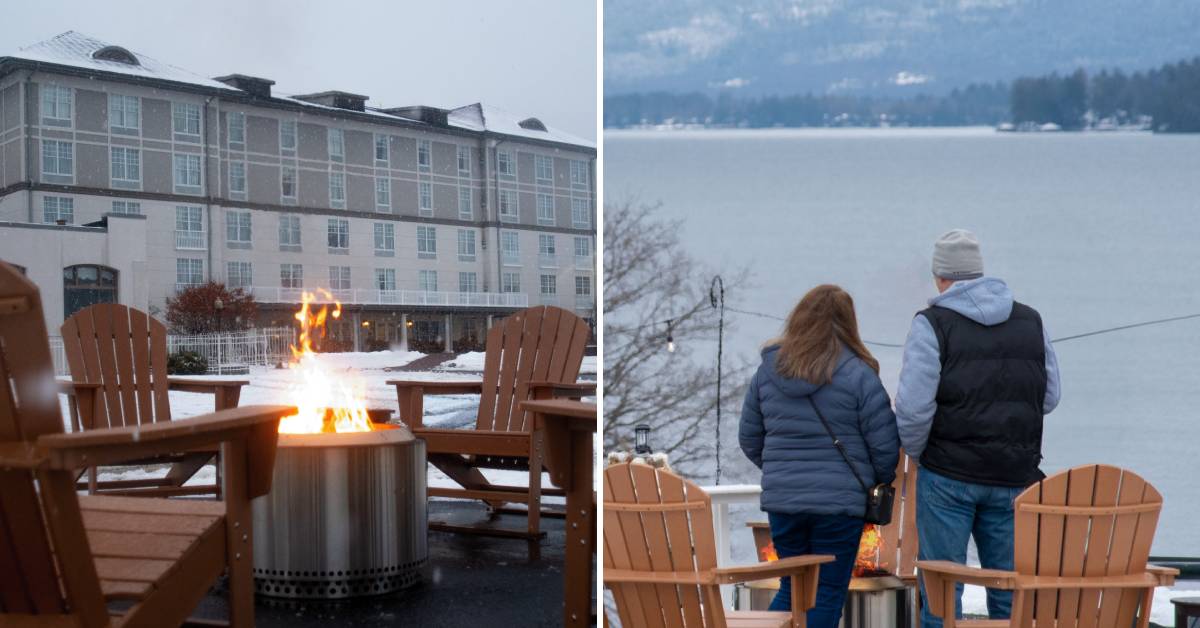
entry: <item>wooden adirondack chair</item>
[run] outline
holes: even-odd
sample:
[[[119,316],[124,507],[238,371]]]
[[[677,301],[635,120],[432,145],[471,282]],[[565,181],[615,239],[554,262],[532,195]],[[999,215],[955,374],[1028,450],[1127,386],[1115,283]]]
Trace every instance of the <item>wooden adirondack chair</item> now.
[[[710,498],[700,487],[670,472],[635,462],[609,466],[604,473],[604,560],[603,581],[613,593],[622,626],[645,628],[689,626],[714,628],[733,627],[758,628],[806,625],[806,611],[815,605],[819,565],[835,559],[825,555],[802,556],[745,566],[718,569]],[[727,611],[722,607],[719,585],[790,576],[793,612]]]
[[[64,322],[61,329],[65,351],[73,382],[62,384],[63,391],[71,395],[74,429],[86,431],[98,428],[146,425],[171,420],[168,390],[214,394],[216,411],[236,407],[245,381],[217,381],[167,376],[166,326],[141,311],[118,304],[97,304],[79,311]],[[136,461],[132,464],[167,463],[172,465],[164,478],[98,481],[96,466],[88,466],[86,487],[90,493],[162,496],[192,494],[219,494],[220,477],[213,483],[184,487],[185,483],[218,453],[214,451],[178,452],[152,460]]]
[[[228,566],[231,625],[248,628],[254,624],[250,499],[270,491],[278,419],[296,409],[282,406],[258,406],[229,410],[191,419],[64,434],[40,297],[36,287],[10,266],[0,262],[0,429],[0,619],[0,626],[39,627],[159,627],[180,625]],[[105,464],[198,447],[222,446],[226,482],[223,502],[77,495],[75,483],[78,469],[87,464]],[[108,601],[123,601],[128,608],[121,617],[110,617]]]
[[[896,470],[896,477],[892,485],[896,492],[891,523],[880,528],[881,546],[878,568],[899,579],[911,590],[915,603],[911,605],[914,612],[914,625],[918,625],[919,597],[915,592],[918,585],[916,566],[918,551],[918,537],[916,527],[916,484],[918,469],[917,461],[910,458],[902,449]],[[748,522],[747,526],[752,529],[760,560],[764,559],[762,550],[771,540],[769,524],[765,522]],[[769,588],[778,583],[751,583],[751,589]],[[851,591],[857,586],[853,579],[851,583]]]
[[[560,489],[542,488],[543,436],[519,405],[526,399],[558,396],[578,398],[596,393],[594,383],[576,383],[590,330],[584,320],[567,311],[553,306],[538,306],[513,314],[491,328],[487,334],[483,381],[387,381],[397,389],[400,418],[418,438],[425,439],[429,461],[464,488],[428,488],[428,496],[483,500],[496,510],[506,503],[527,503],[528,528],[525,532],[497,528],[457,526],[431,521],[430,529],[525,538],[540,538],[541,495],[563,495]],[[424,395],[481,394],[476,426],[474,430],[425,428],[422,423]],[[529,471],[528,487],[492,485],[478,469],[511,469]]]
[[[946,628],[958,626],[1109,628],[1148,625],[1154,587],[1173,584],[1178,571],[1146,564],[1162,504],[1161,493],[1133,472],[1106,465],[1088,465],[1060,472],[1023,491],[1014,501],[1014,571],[980,569],[945,561],[917,561],[926,587],[930,611],[943,618]],[[971,621],[955,619],[955,583],[964,583],[1014,591],[1011,620]]]

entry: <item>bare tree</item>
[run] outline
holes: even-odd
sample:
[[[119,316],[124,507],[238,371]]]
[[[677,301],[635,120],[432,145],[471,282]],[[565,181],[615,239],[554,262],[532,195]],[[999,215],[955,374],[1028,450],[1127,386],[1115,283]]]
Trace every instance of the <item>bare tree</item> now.
[[[604,212],[604,311],[604,435],[606,448],[631,449],[635,426],[644,423],[651,426],[654,450],[668,452],[673,467],[687,474],[711,477],[716,433],[716,361],[717,315],[709,300],[710,281],[714,272],[684,252],[678,238],[683,222],[655,218],[656,206],[637,205],[628,201],[618,204],[606,204]],[[727,358],[723,368],[725,384],[722,393],[722,446],[727,451],[736,448],[737,413],[745,382],[746,367]],[[744,282],[746,271],[720,269],[726,280],[726,299],[735,300],[737,287]],[[668,331],[675,342],[675,352],[667,352]],[[713,354],[696,353],[711,348]]]

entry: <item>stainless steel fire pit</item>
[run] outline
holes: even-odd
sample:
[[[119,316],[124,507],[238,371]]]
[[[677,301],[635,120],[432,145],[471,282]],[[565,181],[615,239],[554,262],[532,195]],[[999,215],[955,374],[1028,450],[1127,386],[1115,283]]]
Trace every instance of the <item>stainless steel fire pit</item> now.
[[[254,549],[254,571],[257,593],[275,597],[335,599],[391,592],[418,583],[427,560],[426,461],[425,442],[414,438],[406,428],[394,428],[358,433],[280,434],[271,493],[253,501]]]

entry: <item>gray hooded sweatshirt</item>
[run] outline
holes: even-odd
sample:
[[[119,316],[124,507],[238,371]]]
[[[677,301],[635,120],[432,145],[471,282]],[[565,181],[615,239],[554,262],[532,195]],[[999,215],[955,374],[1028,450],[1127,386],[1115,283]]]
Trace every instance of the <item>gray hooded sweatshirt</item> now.
[[[940,381],[941,365],[938,340],[930,323],[925,316],[914,316],[905,346],[895,406],[899,436],[906,453],[914,459],[919,459],[926,446],[936,409],[936,395]],[[991,326],[1005,322],[1010,316],[1013,305],[1012,292],[1002,280],[990,276],[972,280],[957,282],[944,292],[929,301],[929,305],[948,308],[980,324]],[[1060,401],[1061,388],[1057,358],[1043,323],[1047,383],[1043,410],[1048,415]]]

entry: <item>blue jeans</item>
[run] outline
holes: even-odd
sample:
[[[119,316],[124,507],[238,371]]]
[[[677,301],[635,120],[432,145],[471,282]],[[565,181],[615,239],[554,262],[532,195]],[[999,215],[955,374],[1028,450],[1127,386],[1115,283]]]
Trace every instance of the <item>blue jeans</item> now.
[[[952,479],[921,466],[918,476],[917,487],[917,525],[919,541],[919,560],[945,560],[966,564],[968,539],[973,535],[983,568],[1012,570],[1014,557],[1013,500],[1025,489],[976,484]],[[987,603],[989,619],[1007,619],[1010,615],[1012,596],[1010,591],[987,589]],[[922,628],[942,628],[942,619],[930,613],[922,577],[921,582],[922,609],[921,614]],[[962,618],[961,598],[963,585],[958,583],[956,594],[956,617]]]
[[[773,544],[780,558],[811,554],[827,554],[835,556],[835,562],[822,564],[819,570],[819,580],[815,606],[806,613],[808,628],[837,628],[842,612],[864,524],[861,518],[842,515],[831,515],[768,513]],[[790,577],[782,577],[779,591],[769,607],[770,611],[791,611]]]

